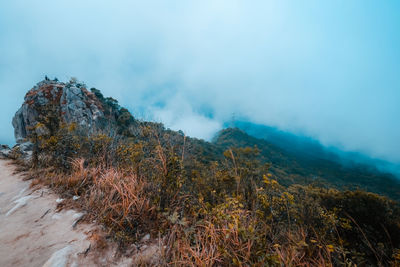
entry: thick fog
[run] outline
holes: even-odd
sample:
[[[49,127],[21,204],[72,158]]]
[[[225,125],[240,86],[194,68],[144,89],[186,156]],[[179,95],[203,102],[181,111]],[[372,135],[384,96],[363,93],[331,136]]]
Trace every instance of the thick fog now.
[[[239,1],[235,0],[167,1],[86,1],[15,0],[0,2],[0,89],[2,102],[0,106],[0,143],[13,144],[12,117],[21,104],[25,93],[46,75],[66,81],[73,76],[85,82],[88,86],[100,89],[104,94],[115,98],[140,118],[161,121],[168,127],[183,130],[187,135],[209,139],[228,121],[235,118],[272,126],[318,139],[324,144],[346,150],[357,151],[373,157],[400,163],[400,16],[400,5],[398,1],[293,1]]]

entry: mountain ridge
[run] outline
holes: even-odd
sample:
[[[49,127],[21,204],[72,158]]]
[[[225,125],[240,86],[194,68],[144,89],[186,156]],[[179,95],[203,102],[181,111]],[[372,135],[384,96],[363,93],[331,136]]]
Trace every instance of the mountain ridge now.
[[[250,135],[260,139],[264,139],[286,150],[290,153],[295,154],[301,153],[303,155],[306,153],[312,157],[320,158],[334,161],[346,166],[360,164],[374,166],[382,172],[388,172],[400,178],[400,165],[389,161],[372,157],[360,152],[344,150],[338,147],[332,146],[327,146],[322,144],[316,139],[303,135],[293,133],[288,131],[284,131],[277,128],[265,125],[253,123],[248,121],[243,120],[229,123],[232,126],[243,130]]]
[[[16,141],[21,144],[30,134],[30,139],[53,134],[60,128],[61,124],[68,124],[75,123],[91,132],[106,132],[114,136],[124,136],[137,142],[146,138],[144,132],[146,127],[155,130],[159,135],[168,134],[161,143],[169,143],[174,146],[181,147],[183,139],[186,147],[186,157],[206,163],[223,160],[222,155],[224,151],[233,147],[257,147],[260,151],[259,159],[261,163],[270,164],[272,173],[276,176],[279,182],[286,186],[297,183],[302,184],[307,184],[351,190],[361,189],[389,196],[395,200],[400,200],[400,182],[391,174],[382,172],[376,169],[371,165],[356,163],[344,165],[338,155],[326,149],[316,141],[309,138],[304,140],[292,134],[279,131],[270,127],[256,125],[246,122],[236,122],[236,126],[247,129],[247,132],[237,128],[229,128],[221,130],[210,143],[196,138],[186,137],[182,132],[165,129],[162,124],[153,122],[139,121],[125,108],[121,107],[116,100],[110,97],[104,97],[100,90],[92,87],[89,92],[84,83],[73,79],[67,83],[47,79],[40,82],[27,92],[23,104],[13,119]],[[255,135],[262,136],[258,139]]]

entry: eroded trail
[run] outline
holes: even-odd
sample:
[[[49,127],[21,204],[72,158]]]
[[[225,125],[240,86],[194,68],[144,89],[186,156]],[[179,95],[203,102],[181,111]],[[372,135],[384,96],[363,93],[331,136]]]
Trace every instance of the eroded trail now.
[[[73,210],[67,210],[57,211],[57,205],[61,200],[47,188],[41,188],[31,189],[29,181],[24,181],[21,174],[15,174],[15,166],[11,165],[11,161],[0,159],[0,266],[100,266],[110,266],[114,265],[125,266],[133,263],[120,258],[118,261],[110,260],[113,251],[99,253],[93,250],[94,244],[90,237],[96,226],[82,223],[76,224],[83,214]]]

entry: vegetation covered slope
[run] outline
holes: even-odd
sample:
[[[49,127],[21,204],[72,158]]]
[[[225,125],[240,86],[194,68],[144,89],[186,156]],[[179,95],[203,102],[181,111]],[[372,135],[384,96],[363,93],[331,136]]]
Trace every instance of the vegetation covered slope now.
[[[304,149],[294,148],[288,152],[289,148],[282,148],[265,140],[256,138],[237,128],[222,130],[216,138],[214,143],[225,148],[234,147],[252,147],[256,146],[260,151],[262,162],[268,162],[272,164],[271,170],[282,184],[287,185],[294,183],[307,184],[312,184],[324,187],[330,187],[353,190],[360,189],[388,196],[396,200],[400,200],[400,180],[390,173],[384,173],[371,166],[364,164],[341,164],[337,158],[333,155],[326,155],[326,152],[320,151],[308,151],[309,145],[305,146]],[[323,149],[316,145],[317,149]]]
[[[213,144],[208,142],[187,137],[182,133],[164,129],[161,124],[137,121],[126,109],[121,108],[116,101],[103,97],[98,89],[91,89],[94,96],[109,110],[106,116],[114,116],[116,122],[113,127],[91,131],[74,123],[66,123],[61,120],[42,120],[42,125],[55,131],[29,136],[34,145],[33,158],[31,169],[36,182],[41,182],[53,187],[63,195],[81,195],[77,203],[94,219],[105,225],[113,239],[120,241],[121,245],[139,240],[147,233],[160,238],[162,253],[161,263],[167,265],[190,266],[261,266],[276,265],[341,266],[398,264],[400,259],[400,212],[398,203],[386,197],[363,191],[341,191],[331,187],[342,188],[335,181],[345,180],[330,173],[336,180],[325,179],[317,184],[310,184],[308,178],[313,171],[278,148],[262,140],[253,138],[236,129],[223,130]]]

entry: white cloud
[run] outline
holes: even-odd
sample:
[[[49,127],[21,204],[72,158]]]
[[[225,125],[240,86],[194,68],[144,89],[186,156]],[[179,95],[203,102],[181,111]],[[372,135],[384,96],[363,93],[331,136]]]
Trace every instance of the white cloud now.
[[[102,90],[104,94],[119,99],[121,104],[134,111],[147,111],[146,117],[158,118],[173,129],[181,128],[189,135],[207,139],[234,113],[253,121],[313,136],[326,144],[363,152],[369,155],[393,161],[400,162],[400,125],[398,121],[400,114],[400,61],[398,29],[400,4],[392,3],[373,4],[362,1],[317,2],[291,3],[271,1],[210,0],[200,1],[84,1],[17,0],[0,2],[0,91],[4,100],[0,108],[0,142],[12,142],[11,118],[21,103],[25,92],[46,74],[64,80],[74,76]]]

